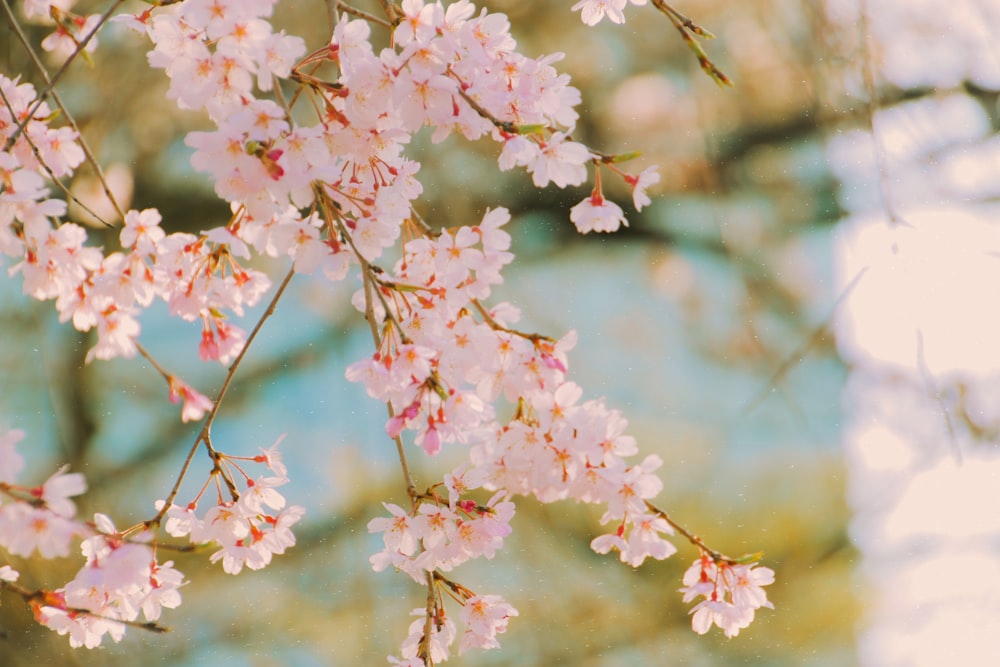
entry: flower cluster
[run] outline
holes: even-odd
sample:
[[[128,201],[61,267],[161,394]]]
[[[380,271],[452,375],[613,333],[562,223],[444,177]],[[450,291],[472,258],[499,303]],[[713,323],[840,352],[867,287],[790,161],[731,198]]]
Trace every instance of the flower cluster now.
[[[155,535],[148,529],[158,521],[145,522],[125,531],[118,530],[108,516],[98,513],[90,523],[77,520],[73,498],[87,491],[84,476],[61,469],[37,487],[20,486],[15,482],[25,463],[15,447],[25,434],[17,429],[0,434],[0,498],[13,501],[0,505],[0,546],[12,555],[28,557],[36,553],[46,559],[69,556],[72,541],[81,538],[80,550],[86,561],[73,579],[55,590],[30,591],[15,584],[21,574],[10,565],[0,566],[0,587],[9,587],[26,599],[37,621],[63,635],[68,634],[71,646],[98,647],[106,635],[119,642],[128,625],[154,626],[164,608],[173,609],[181,604],[180,587],[185,583],[183,575],[173,567],[173,562],[157,560]],[[193,514],[194,503],[186,510],[171,506],[167,512],[166,532],[176,536],[188,536],[196,543],[215,541],[221,547],[210,560],[222,560],[225,571],[236,574],[245,566],[257,570],[296,542],[290,528],[304,515],[301,506],[285,507],[284,498],[274,489],[288,480],[275,446],[248,460],[265,463],[272,474],[245,480],[246,491],[234,502],[215,505],[201,520]],[[236,457],[219,456],[237,469]]]
[[[505,631],[508,618],[519,613],[498,595],[478,595],[441,575],[471,558],[482,557],[489,559],[503,546],[503,538],[511,532],[509,522],[514,513],[514,504],[506,500],[503,492],[495,494],[485,506],[468,499],[461,499],[461,494],[469,490],[471,480],[448,476],[449,501],[447,505],[426,501],[416,504],[416,510],[409,513],[396,505],[384,504],[392,517],[371,519],[368,526],[369,532],[382,534],[385,548],[370,558],[374,570],[381,571],[390,565],[409,574],[419,584],[426,584],[428,578],[462,605],[460,619],[464,627],[459,649],[460,654],[470,648],[490,649],[499,647],[496,635]],[[419,656],[421,643],[428,644],[433,663],[447,660],[457,629],[438,600],[431,611],[432,636],[425,637],[428,609],[418,609],[413,612],[422,618],[411,624],[408,636],[401,645],[402,664],[422,665]]]
[[[497,320],[511,321],[516,313],[510,308],[496,308],[486,321],[476,320],[478,299],[489,296],[490,286],[500,281],[500,269],[511,260],[509,235],[501,228],[510,218],[505,208],[488,211],[479,225],[440,233],[436,239],[421,238],[408,242],[394,272],[380,281],[378,288],[385,298],[376,304],[386,332],[374,356],[354,363],[346,370],[348,380],[363,381],[370,396],[387,401],[397,414],[385,426],[393,438],[405,428],[416,431],[415,441],[429,454],[436,454],[445,442],[465,442],[493,421],[492,402],[502,395],[512,398],[555,381],[565,362],[564,347],[550,341],[531,341],[503,329]],[[357,293],[355,303],[364,310],[365,290]]]
[[[24,293],[38,300],[54,300],[61,322],[71,321],[79,331],[98,330],[98,343],[87,353],[88,360],[135,356],[139,331],[138,313],[158,298],[168,303],[172,314],[188,321],[202,321],[203,333],[199,352],[203,358],[228,362],[242,349],[244,331],[226,320],[225,311],[242,314],[244,308],[255,304],[271,284],[265,273],[242,267],[234,254],[249,257],[238,244],[232,246],[224,228],[198,236],[182,233],[166,234],[160,226],[161,218],[155,209],[127,212],[119,235],[122,250],[105,255],[99,248],[87,246],[87,231],[81,226],[70,222],[54,225],[51,220],[65,215],[66,202],[49,198],[40,170],[43,164],[53,177],[68,176],[83,160],[83,153],[71,128],[49,128],[45,120],[53,114],[44,102],[37,103],[34,87],[0,76],[0,87],[11,108],[0,107],[0,143],[12,144],[9,151],[0,153],[0,253],[20,259],[8,271],[22,276]],[[197,418],[208,408],[207,399],[177,379],[171,386],[171,395],[185,398],[185,420]],[[16,135],[19,123],[24,129]]]
[[[372,519],[368,531],[381,534],[384,547],[370,558],[374,570],[394,567],[438,592],[412,625],[395,664],[419,667],[446,659],[459,632],[442,604],[445,593],[462,606],[460,650],[493,647],[516,610],[497,595],[477,594],[443,575],[472,558],[492,558],[509,534],[515,495],[600,504],[608,531],[590,544],[600,554],[614,550],[631,566],[672,555],[675,524],[649,502],[663,489],[655,454],[641,459],[624,417],[568,379],[568,354],[577,339],[572,331],[559,339],[518,330],[519,311],[509,304],[484,305],[512,258],[507,209],[489,209],[478,224],[440,229],[415,214],[420,164],[406,157],[404,147],[426,126],[437,143],[452,134],[499,143],[498,169],[524,168],[537,187],[582,185],[594,167],[594,187],[569,213],[579,232],[613,232],[627,223],[623,210],[603,195],[601,170],[623,177],[638,211],[651,202],[646,191],[660,180],[654,168],[628,174],[615,165],[628,158],[597,153],[574,137],[581,94],[555,67],[562,53],[530,58],[518,52],[506,15],[477,10],[470,1],[385,3],[391,46],[375,52],[369,19],[339,19],[330,42],[309,55],[303,39],[274,30],[269,22],[276,0],[188,0],[161,4],[120,20],[150,38],[149,64],[170,78],[169,99],[208,116],[215,128],[187,134],[194,169],[207,174],[233,213],[226,224],[197,234],[167,232],[156,209],[122,211],[118,252],[88,246],[84,227],[64,220],[66,203],[49,197],[45,179],[69,178],[85,157],[73,129],[48,127],[54,114],[29,85],[0,75],[0,253],[15,259],[9,273],[21,275],[25,295],[54,302],[61,321],[98,335],[87,361],[147,354],[138,344],[141,311],[161,299],[174,317],[201,324],[200,359],[229,364],[240,357],[247,335],[227,318],[259,303],[272,280],[251,265],[255,255],[289,259],[295,272],[340,281],[360,267],[362,284],[353,301],[372,323],[376,351],[346,368],[346,376],[391,408],[385,431],[401,445],[404,435],[430,457],[450,446],[465,451],[464,461],[423,494],[410,485],[411,507],[383,504],[391,516]],[[274,447],[248,459],[218,453],[207,432],[218,406],[154,362],[186,422],[212,412],[200,437],[215,466],[203,490],[185,506],[173,504],[178,483],[153,520],[121,532],[101,513],[90,523],[78,522],[71,498],[85,491],[83,476],[60,470],[38,488],[14,484],[23,463],[13,448],[18,431],[0,437],[0,492],[16,502],[0,505],[0,545],[13,555],[66,556],[74,539],[82,537],[86,563],[76,578],[61,589],[25,595],[40,622],[69,636],[73,646],[97,646],[106,634],[118,641],[127,625],[179,604],[183,575],[156,558],[154,527],[197,544],[215,544],[210,560],[232,574],[263,567],[296,542],[291,529],[304,514],[277,490],[289,480]],[[705,597],[694,609],[693,628],[703,634],[714,622],[730,637],[749,623],[758,607],[771,607],[761,587],[773,581],[772,571],[705,555],[685,576],[684,600]],[[73,0],[27,0],[24,14],[57,25],[46,49],[68,54],[78,51],[100,20],[69,13]],[[583,0],[573,6],[590,26],[606,17],[621,24],[627,0]],[[316,112],[311,124],[289,106],[305,98]],[[19,572],[0,565],[0,586],[15,587]],[[247,460],[265,464],[269,472],[252,478],[240,465]],[[401,256],[390,271],[373,264],[391,249]],[[279,92],[282,78],[300,86],[291,103]],[[200,514],[197,510],[213,480],[218,494]],[[483,505],[469,496],[480,489],[493,494]]]
[[[71,540],[87,532],[80,522],[75,519],[76,507],[71,498],[86,492],[86,481],[81,473],[68,473],[65,467],[58,470],[39,486],[29,487],[18,485],[16,481],[24,466],[23,459],[16,449],[16,445],[25,436],[21,430],[9,430],[0,437],[0,494],[18,502],[0,504],[0,545],[11,554],[28,557],[36,551],[45,559],[69,555]]]
[[[391,565],[411,575],[418,584],[425,584],[425,572],[438,570],[448,571],[467,560],[482,556],[490,559],[503,544],[503,538],[511,532],[509,522],[514,513],[514,504],[501,499],[507,494],[497,493],[484,507],[468,499],[452,503],[450,508],[431,503],[421,503],[414,514],[408,513],[396,505],[384,504],[393,518],[374,518],[368,525],[369,532],[383,534],[384,550],[372,556],[370,560],[375,570],[380,571]]]
[[[773,608],[762,587],[774,583],[774,571],[766,567],[756,567],[755,563],[745,564],[720,561],[704,553],[683,575],[683,601],[688,602],[698,597],[705,598],[692,608],[692,627],[698,634],[705,634],[713,624],[721,628],[727,637],[734,637],[753,621],[756,610],[762,607]]]
[[[128,539],[118,531],[106,515],[96,514],[90,536],[83,540],[80,548],[87,561],[74,579],[57,591],[47,592],[31,603],[37,621],[63,635],[68,633],[71,646],[93,648],[100,645],[105,634],[117,642],[123,637],[126,627],[123,622],[137,621],[140,613],[147,623],[158,620],[163,608],[174,609],[182,603],[179,588],[184,582],[182,574],[173,567],[172,561],[158,563],[152,547],[134,540],[145,539],[143,535]]]
[[[459,645],[459,655],[470,648],[491,649],[500,647],[495,635],[505,633],[508,618],[519,615],[517,611],[499,595],[476,595],[455,585],[461,604],[460,620],[465,627]],[[402,643],[400,649],[401,658],[389,656],[389,662],[400,667],[423,667],[427,664],[436,664],[449,658],[457,632],[454,622],[446,615],[442,607],[435,607],[430,640],[426,642],[429,646],[429,663],[420,657],[426,626],[426,609],[413,609],[411,615],[420,617],[411,623],[406,639]]]
[[[86,482],[81,474],[60,469],[39,487],[18,486],[15,479],[24,466],[15,446],[23,437],[23,431],[11,430],[0,436],[0,495],[15,501],[0,505],[0,546],[12,555],[29,556],[36,552],[45,559],[69,556],[72,540],[82,537],[81,551],[86,561],[75,577],[63,587],[51,591],[21,592],[26,597],[38,622],[62,634],[69,634],[71,645],[91,648],[99,645],[106,634],[116,641],[121,639],[127,622],[134,622],[141,613],[147,622],[156,622],[162,609],[180,605],[179,589],[184,577],[172,567],[172,562],[158,563],[153,548],[144,543],[149,536],[128,537],[117,531],[108,516],[97,514],[91,524],[75,520],[76,508],[71,498],[86,491]],[[20,573],[7,564],[0,568],[0,583],[17,581]]]
[[[301,519],[306,510],[298,505],[286,505],[286,498],[276,489],[288,482],[287,471],[274,445],[250,460],[265,463],[270,474],[250,478],[236,462],[241,458],[219,454],[219,459],[230,469],[216,468],[216,475],[226,475],[228,488],[234,489],[236,485],[232,478],[234,472],[243,478],[244,489],[232,500],[224,500],[220,492],[218,500],[199,517],[196,511],[199,503],[197,499],[184,506],[170,505],[166,510],[166,532],[175,537],[186,537],[194,544],[214,543],[218,548],[210,557],[211,563],[222,561],[224,572],[237,575],[245,567],[256,571],[268,565],[274,555],[279,555],[297,542],[290,528]],[[166,503],[162,500],[156,502],[156,508],[162,511]]]

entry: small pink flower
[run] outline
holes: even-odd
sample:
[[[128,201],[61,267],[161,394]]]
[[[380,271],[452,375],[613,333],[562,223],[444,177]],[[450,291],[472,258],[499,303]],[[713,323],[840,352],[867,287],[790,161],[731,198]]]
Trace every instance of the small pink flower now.
[[[605,199],[601,193],[595,190],[591,196],[574,206],[570,212],[570,219],[576,226],[579,232],[585,234],[592,231],[607,232],[614,232],[622,225],[628,225],[621,208],[616,204]]]
[[[183,399],[181,418],[184,423],[201,419],[205,413],[213,408],[213,402],[205,396],[174,376],[169,377],[169,399],[173,404]]]
[[[645,189],[660,182],[660,178],[655,166],[645,169],[636,176],[629,174],[625,176],[626,182],[632,187],[633,201],[636,210],[641,211],[643,207],[649,205],[651,201]]]

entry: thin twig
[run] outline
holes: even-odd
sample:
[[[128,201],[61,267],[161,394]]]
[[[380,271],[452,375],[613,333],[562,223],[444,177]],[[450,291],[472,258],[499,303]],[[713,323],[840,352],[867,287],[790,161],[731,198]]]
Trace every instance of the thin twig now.
[[[164,379],[169,380],[172,376],[162,365],[158,363],[148,350],[137,341],[135,341],[135,345],[140,355],[144,357]]]
[[[187,472],[200,445],[204,443],[209,452],[213,457],[213,463],[218,470],[218,455],[211,443],[210,431],[216,417],[237,370],[250,347],[266,320],[272,316],[278,303],[294,274],[294,267],[291,267],[245,342],[242,349],[228,369],[227,374],[199,433],[188,453],[181,470],[170,492],[163,505],[154,518],[145,522],[149,526],[159,523],[176,498]]]
[[[808,340],[785,359],[772,374],[763,388],[753,399],[749,401],[740,413],[741,418],[752,412],[770,395],[770,391],[777,386],[787,374],[813,347],[817,345],[827,332],[840,305],[853,290],[867,270],[867,267],[860,270],[838,296],[831,308],[826,318],[812,333]]]
[[[881,140],[876,127],[876,118],[880,102],[875,80],[874,60],[871,45],[871,35],[867,0],[861,0],[859,7],[859,28],[861,32],[862,66],[863,81],[868,98],[867,111],[874,152],[880,197],[887,215],[891,224],[911,226],[896,210],[889,182],[889,170]]]
[[[374,305],[371,292],[375,291],[382,298],[379,289],[373,285],[371,266],[363,256],[355,249],[356,255],[362,264],[365,300],[365,316],[369,323],[375,349],[379,348],[382,340],[375,322]],[[395,444],[408,494],[415,508],[419,494],[414,480],[409,468],[404,446],[401,437],[397,435],[392,439]],[[386,401],[386,406],[388,415],[390,420],[395,417],[395,412],[390,402]],[[387,317],[391,317],[387,304],[383,302],[383,308],[386,312]],[[347,235],[348,242],[354,247],[349,235]],[[347,232],[341,226],[342,233]],[[402,332],[397,322],[397,328]]]
[[[707,554],[716,562],[738,563],[740,560],[729,557],[707,546],[704,542],[702,538],[692,533],[685,528],[670,517],[668,513],[646,500],[645,505],[649,511],[666,521],[673,529],[684,537],[701,551]]]
[[[667,16],[680,34],[684,42],[695,55],[703,71],[719,85],[723,87],[733,87],[733,81],[711,61],[695,36],[710,39],[714,38],[713,34],[695,23],[675,9],[664,0],[652,0],[652,4],[662,13]]]
[[[403,16],[397,6],[390,0],[380,0],[383,10],[394,28],[396,26],[403,20]]]
[[[28,133],[24,133],[24,138],[38,162],[49,176],[51,182],[63,192],[70,201],[72,201],[107,227],[114,227],[72,193],[70,189],[62,183],[42,157],[37,145]],[[1,99],[13,118],[17,116],[9,100],[4,92],[0,89],[0,98]],[[0,184],[0,194],[6,189],[5,184]]]
[[[918,329],[916,333],[917,348],[916,353],[918,370],[931,396],[937,404],[943,416],[949,441],[952,446],[957,465],[963,465],[963,456],[961,447],[957,437],[951,412],[942,397],[940,389],[926,362],[923,333]]]
[[[525,339],[535,343],[542,341],[557,343],[556,339],[546,335],[534,333],[527,333],[506,327],[500,324],[490,315],[488,310],[484,307],[478,299],[472,299],[471,302],[483,318],[487,325],[493,330],[505,332]]]
[[[346,13],[382,26],[388,29],[394,29],[394,24],[381,18],[352,6],[342,1],[338,1],[335,6]]]
[[[331,39],[340,20],[339,8],[339,4],[338,0],[326,0],[325,4],[326,4],[329,28]]]
[[[26,603],[41,606],[46,606],[63,611],[70,615],[81,616],[86,616],[156,633],[164,633],[169,632],[170,628],[151,622],[130,621],[101,614],[85,608],[63,607],[48,603],[53,601],[50,592],[42,590],[33,591],[14,582],[0,580],[0,589],[7,589],[23,598]]]
[[[320,186],[315,186],[314,191],[323,203],[324,210],[352,250],[362,269],[364,294],[365,298],[365,317],[368,322],[375,349],[379,349],[382,342],[375,316],[372,294],[373,290],[382,298],[381,292],[373,283],[373,267],[355,245],[348,230],[339,216],[334,214],[334,208],[326,205],[327,195]],[[401,437],[397,435],[392,439],[395,444],[409,498],[415,507],[419,497],[415,482],[411,473]],[[387,411],[390,419],[395,418],[395,412],[391,404],[386,402]],[[383,300],[383,307],[387,318],[393,318],[388,306]],[[406,336],[400,325],[393,319],[395,326],[402,336]]]

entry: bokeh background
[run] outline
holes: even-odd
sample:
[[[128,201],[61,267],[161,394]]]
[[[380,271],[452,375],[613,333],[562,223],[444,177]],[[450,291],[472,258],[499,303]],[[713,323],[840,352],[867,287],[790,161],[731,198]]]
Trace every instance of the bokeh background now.
[[[566,0],[480,2],[509,15],[523,53],[558,52],[584,98],[578,137],[607,152],[643,151],[634,170],[657,163],[662,179],[651,206],[635,214],[625,187],[607,177],[605,191],[629,213],[630,227],[610,236],[578,236],[567,216],[587,188],[536,190],[523,172],[497,173],[494,143],[416,141],[410,154],[423,162],[420,213],[434,225],[468,224],[493,205],[512,209],[516,261],[497,295],[522,307],[524,328],[558,335],[575,328],[581,340],[569,359],[574,380],[625,413],[642,448],[665,459],[662,506],[715,547],[731,554],[762,550],[778,577],[768,594],[775,605],[735,639],[694,635],[677,587],[695,552],[678,541],[679,555],[635,570],[588,549],[600,516],[592,507],[521,500],[508,546],[493,561],[464,565],[455,578],[474,589],[500,593],[519,609],[497,651],[454,657],[462,665],[894,666],[998,663],[1000,568],[996,450],[1000,421],[995,304],[1000,252],[994,203],[999,195],[1000,8],[987,0],[924,1],[884,0],[691,0],[676,7],[718,35],[704,47],[736,86],[722,90],[703,74],[667,19],[649,7],[629,7],[626,25],[583,26]],[[297,546],[265,570],[230,577],[200,554],[174,558],[189,580],[182,607],[162,619],[174,632],[160,637],[131,630],[121,644],[71,652],[66,639],[37,626],[18,598],[0,596],[0,665],[314,666],[380,664],[396,649],[425,593],[404,575],[371,572],[366,558],[379,547],[365,528],[384,500],[406,497],[391,444],[383,436],[384,409],[342,378],[345,365],[370,353],[370,338],[349,302],[351,288],[298,277],[246,360],[213,432],[217,448],[248,455],[286,434],[282,448],[290,468],[289,501],[309,508]],[[30,478],[40,481],[60,462],[86,474],[91,486],[80,512],[106,511],[122,526],[151,516],[153,502],[166,494],[198,427],[180,423],[159,375],[141,361],[83,364],[90,338],[58,324],[52,307],[21,298],[17,279],[0,279],[0,420],[26,431]],[[110,25],[90,66],[79,61],[59,89],[100,159],[135,208],[159,207],[168,230],[196,230],[222,224],[229,212],[189,165],[183,135],[206,121],[164,102],[166,81],[146,66],[143,41]],[[205,394],[214,394],[224,370],[196,360],[199,331],[154,308],[143,322],[142,344]],[[275,23],[320,47],[329,37],[324,2],[280,2]],[[73,575],[80,561],[16,561],[27,582],[54,587]],[[0,23],[0,71],[39,81],[5,20]],[[417,460],[418,484],[433,481],[448,462]],[[74,191],[93,188],[83,168]],[[47,31],[26,25],[37,43]]]

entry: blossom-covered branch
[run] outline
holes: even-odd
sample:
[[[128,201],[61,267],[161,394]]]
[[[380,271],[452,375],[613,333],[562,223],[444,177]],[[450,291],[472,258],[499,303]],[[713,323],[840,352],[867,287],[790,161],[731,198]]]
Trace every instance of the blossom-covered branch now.
[[[418,610],[395,664],[427,667],[446,659],[456,638],[460,648],[494,649],[516,610],[500,596],[461,585],[449,573],[473,558],[491,559],[505,544],[518,495],[546,503],[567,499],[601,506],[608,533],[593,538],[592,548],[635,566],[676,552],[668,538],[678,532],[698,549],[698,558],[684,578],[684,601],[705,597],[693,610],[693,629],[703,633],[714,623],[732,637],[769,603],[761,587],[773,582],[773,571],[711,549],[651,503],[663,487],[660,457],[641,454],[622,414],[571,381],[569,356],[577,334],[531,334],[519,330],[516,305],[490,301],[513,257],[507,208],[496,206],[475,221],[420,218],[420,165],[405,152],[414,135],[428,128],[435,143],[453,135],[499,143],[498,169],[524,168],[538,188],[580,186],[594,173],[591,192],[567,214],[580,233],[614,231],[627,223],[622,208],[604,196],[602,178],[619,176],[630,189],[636,211],[651,203],[647,190],[660,180],[654,166],[633,174],[618,166],[632,156],[599,153],[574,137],[581,95],[555,67],[563,54],[529,57],[520,53],[507,16],[478,9],[469,1],[383,3],[384,20],[338,1],[331,40],[309,53],[304,40],[271,27],[274,0],[193,0],[158,2],[139,14],[116,17],[151,42],[147,61],[170,80],[167,97],[183,109],[202,112],[214,127],[186,135],[194,169],[208,178],[232,214],[218,226],[198,233],[172,232],[157,209],[123,211],[116,252],[89,245],[85,227],[66,220],[66,202],[49,196],[47,180],[68,178],[85,159],[77,129],[56,126],[45,98],[72,59],[91,48],[106,17],[77,17],[69,1],[29,0],[22,8],[28,19],[55,22],[47,49],[68,59],[40,95],[30,83],[0,74],[0,253],[11,258],[27,297],[54,301],[60,320],[97,335],[86,361],[143,356],[163,378],[184,422],[205,419],[174,483],[151,519],[119,532],[106,514],[80,523],[71,500],[87,487],[81,474],[60,470],[39,487],[18,486],[17,432],[0,435],[0,544],[15,555],[65,556],[77,540],[86,562],[77,577],[60,589],[23,595],[40,622],[70,637],[72,645],[97,646],[106,635],[117,641],[127,626],[155,624],[162,609],[178,606],[183,576],[155,554],[170,544],[160,533],[212,549],[209,559],[231,574],[264,567],[296,542],[292,528],[305,514],[278,490],[290,481],[275,445],[248,456],[213,443],[211,426],[251,342],[296,274],[355,285],[353,303],[371,328],[374,350],[345,369],[346,376],[388,407],[384,433],[397,449],[410,506],[382,503],[387,513],[367,525],[384,546],[369,559],[374,570],[399,569],[427,590],[426,605]],[[197,357],[230,367],[213,401],[169,371],[140,342],[142,313],[159,299],[172,316],[201,328]],[[447,447],[462,452],[461,463],[425,487],[416,483],[408,463],[410,442],[416,456],[436,456]],[[236,322],[270,292],[276,280],[257,267],[258,257],[286,260],[287,272],[249,334]],[[654,0],[720,83],[727,81],[693,39],[710,35],[661,0]],[[626,0],[585,0],[573,6],[590,25],[606,17],[621,24]],[[197,494],[176,502],[197,452],[204,451],[213,465]],[[371,30],[388,31],[390,46],[375,53]],[[19,573],[3,565],[0,580],[14,583]]]

